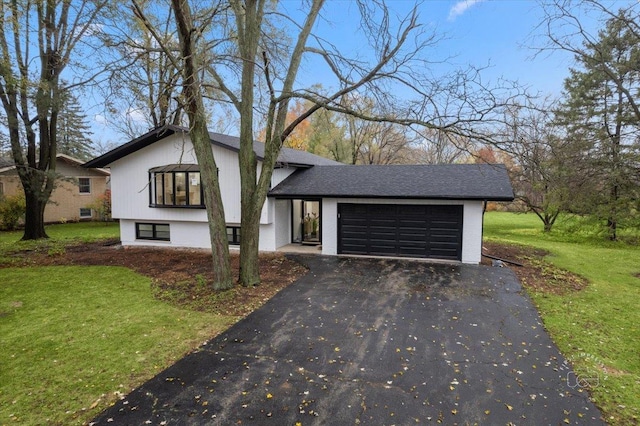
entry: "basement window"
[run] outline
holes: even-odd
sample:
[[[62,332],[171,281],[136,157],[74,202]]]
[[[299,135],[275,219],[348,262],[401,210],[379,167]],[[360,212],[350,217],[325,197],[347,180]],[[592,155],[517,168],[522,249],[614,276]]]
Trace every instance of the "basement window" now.
[[[136,223],[136,239],[149,240],[170,241],[170,228],[169,224],[143,223]]]
[[[227,226],[226,230],[227,232],[227,236],[229,245],[239,245],[240,243],[240,227],[238,226]]]

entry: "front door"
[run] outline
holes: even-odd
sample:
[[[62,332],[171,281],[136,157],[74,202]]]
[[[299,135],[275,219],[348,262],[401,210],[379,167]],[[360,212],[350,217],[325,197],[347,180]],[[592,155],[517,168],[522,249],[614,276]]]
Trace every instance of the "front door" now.
[[[321,202],[318,200],[292,200],[292,206],[293,242],[297,242],[302,244],[315,245],[321,244]]]

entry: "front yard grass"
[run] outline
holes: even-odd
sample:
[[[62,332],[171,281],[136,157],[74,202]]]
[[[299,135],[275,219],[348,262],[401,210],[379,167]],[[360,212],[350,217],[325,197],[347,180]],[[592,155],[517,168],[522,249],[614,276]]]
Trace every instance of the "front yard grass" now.
[[[305,268],[279,255],[260,256],[260,271],[263,282],[259,287],[236,287],[223,293],[213,291],[208,284],[212,278],[210,253],[195,250],[124,249],[113,244],[119,240],[118,224],[76,223],[46,227],[51,240],[21,242],[22,232],[0,233],[0,425],[55,425],[86,424],[101,411],[126,394],[255,309],[306,272]],[[238,254],[231,256],[232,270],[238,271]]]
[[[84,424],[120,396],[125,394],[197,346],[228,327],[236,318],[176,308],[154,299],[150,291],[150,280],[122,267],[51,266],[1,269],[0,299],[0,424]]]
[[[603,412],[604,418],[610,424],[629,425],[640,423],[640,247],[619,242],[615,243],[596,238],[592,234],[575,232],[569,221],[557,225],[551,233],[544,234],[540,220],[533,215],[491,212],[485,215],[484,237],[489,241],[530,246],[546,250],[550,253],[544,260],[558,267],[575,273],[587,279],[589,284],[585,289],[564,294],[552,294],[529,288],[529,294],[538,308],[546,328],[567,359],[573,364],[577,374],[590,378],[590,391],[593,399]]]
[[[119,224],[116,222],[81,222],[77,223],[55,224],[45,226],[46,231],[50,238],[48,239],[32,241],[20,241],[23,235],[23,231],[0,232],[0,264],[12,263],[12,254],[17,252],[35,250],[46,251],[52,254],[59,254],[63,252],[66,245],[77,243],[84,243],[101,240],[114,240],[119,239]]]
[[[89,266],[36,266],[32,267],[5,267],[0,270],[0,425],[84,424],[110,404],[237,320],[238,317],[199,312],[170,305],[154,298],[150,289],[152,280],[123,267]],[[66,245],[117,238],[119,234],[118,223],[74,223],[46,227],[51,240],[21,242],[22,232],[0,232],[0,264],[10,266],[16,263],[16,253],[27,250],[47,253],[51,256],[63,255]]]

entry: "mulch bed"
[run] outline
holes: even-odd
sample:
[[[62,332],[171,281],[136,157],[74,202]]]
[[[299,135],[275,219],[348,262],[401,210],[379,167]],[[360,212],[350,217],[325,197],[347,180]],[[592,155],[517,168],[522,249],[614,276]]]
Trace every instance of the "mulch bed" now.
[[[129,268],[152,279],[151,289],[155,297],[174,305],[196,310],[242,317],[256,309],[278,292],[306,273],[306,268],[287,258],[282,253],[260,254],[261,285],[253,287],[244,287],[237,284],[228,291],[215,291],[210,284],[213,280],[210,252],[205,250],[148,248],[138,247],[122,248],[116,240],[70,245],[61,250],[41,250],[14,253],[11,263],[0,266],[41,265],[89,265],[120,266]],[[562,295],[583,289],[589,284],[584,278],[552,266],[543,260],[547,252],[522,246],[484,242],[483,253],[522,264],[518,266],[506,263],[516,274],[525,288],[532,291]],[[230,262],[237,279],[239,264],[239,253],[232,252]],[[493,260],[483,256],[483,264],[492,266]]]
[[[584,289],[589,283],[586,279],[578,275],[556,267],[543,260],[548,253],[544,250],[523,246],[484,242],[483,247],[483,254],[489,254],[502,259],[514,261],[524,266],[519,266],[512,264],[504,263],[515,272],[523,286],[530,291],[563,295]],[[492,265],[494,260],[483,256],[482,264]]]
[[[306,268],[278,253],[260,254],[261,285],[246,287],[236,284],[232,289],[225,291],[215,291],[212,287],[213,277],[211,252],[206,250],[167,248],[122,247],[114,240],[68,246],[64,250],[20,252],[15,254],[10,266],[29,265],[83,265],[122,266],[133,270],[152,279],[151,287],[155,297],[174,305],[200,311],[215,312],[222,315],[245,316],[260,306],[278,292],[296,280],[307,272]],[[239,266],[239,253],[232,252],[230,258],[231,267],[237,281]]]

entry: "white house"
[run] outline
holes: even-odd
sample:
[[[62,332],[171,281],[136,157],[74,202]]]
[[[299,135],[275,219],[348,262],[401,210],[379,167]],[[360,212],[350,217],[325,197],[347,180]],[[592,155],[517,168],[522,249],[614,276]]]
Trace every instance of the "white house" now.
[[[272,251],[291,243],[321,245],[323,255],[366,255],[445,259],[470,263],[480,263],[483,213],[486,201],[510,201],[514,197],[505,166],[484,164],[446,165],[365,165],[357,166],[345,165],[302,151],[283,148],[273,175],[271,190],[263,208],[260,226],[260,251]],[[107,167],[111,168],[112,215],[120,220],[122,245],[147,245],[206,248],[210,246],[198,166],[187,128],[165,125],[131,141],[87,163],[84,167]],[[212,147],[218,168],[230,246],[238,245],[240,232],[240,178],[238,160],[239,138],[211,133]],[[253,148],[260,161],[265,147],[257,141]]]

